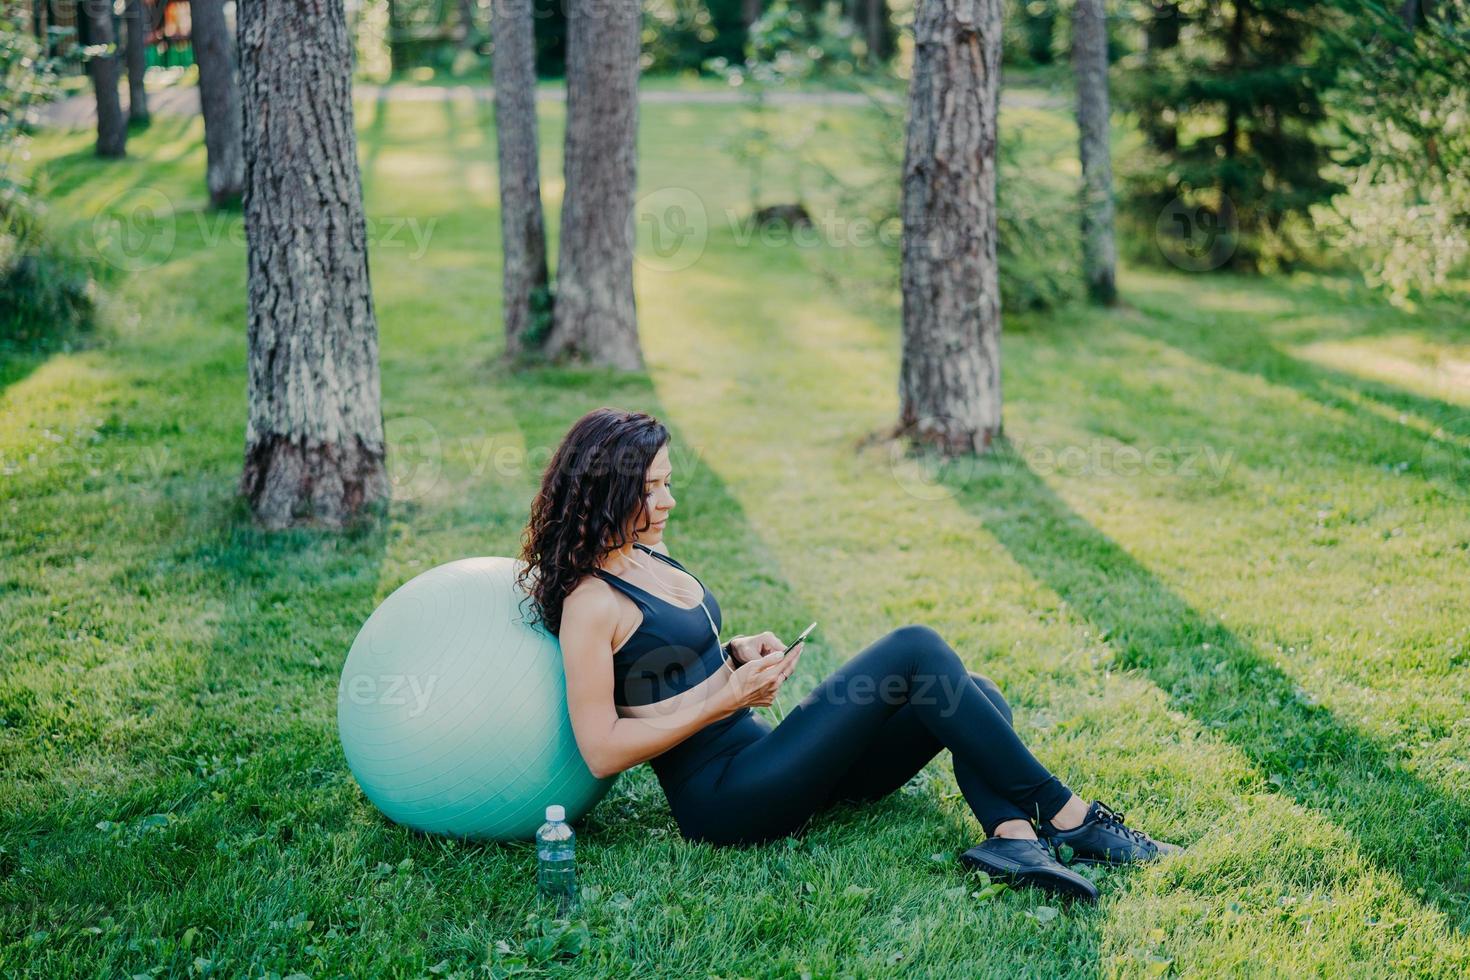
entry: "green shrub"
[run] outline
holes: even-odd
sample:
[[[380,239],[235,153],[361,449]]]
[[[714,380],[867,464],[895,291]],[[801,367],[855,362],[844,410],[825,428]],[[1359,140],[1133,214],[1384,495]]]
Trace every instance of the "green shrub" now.
[[[7,346],[31,348],[48,346],[90,327],[95,309],[93,280],[88,265],[53,238],[37,215],[35,202],[13,188],[0,199],[0,342]]]
[[[1341,85],[1330,94],[1329,105],[1345,140],[1329,173],[1345,187],[1330,203],[1316,206],[1311,215],[1331,248],[1361,271],[1366,281],[1398,305],[1412,305],[1416,298],[1462,294],[1470,265],[1470,0],[1443,0],[1417,8],[1386,8],[1367,0],[1337,0],[1350,15],[1328,39],[1329,50],[1346,65]]]
[[[9,347],[43,347],[90,324],[94,308],[94,285],[87,265],[53,238],[41,219],[41,208],[18,167],[34,122],[34,110],[57,92],[55,65],[44,56],[39,44],[8,14],[0,13],[0,128],[0,344]]]

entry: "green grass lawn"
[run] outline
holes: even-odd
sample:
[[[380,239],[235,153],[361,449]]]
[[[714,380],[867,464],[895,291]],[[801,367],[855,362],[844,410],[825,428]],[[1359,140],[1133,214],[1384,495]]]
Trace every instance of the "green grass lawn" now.
[[[87,132],[47,134],[34,149],[52,184],[53,220],[85,238],[146,206],[174,209],[173,241],[155,240],[108,280],[104,329],[96,344],[0,362],[0,976],[468,976],[478,971],[673,976],[1463,976],[1470,968],[1470,618],[1466,614],[1470,332],[1459,309],[1399,312],[1340,282],[1124,271],[1125,309],[1009,318],[1004,346],[1008,450],[991,459],[935,466],[868,440],[895,418],[898,321],[890,252],[744,241],[725,215],[745,208],[745,175],[726,150],[739,107],[658,105],[643,111],[641,189],[707,209],[708,237],[670,253],[644,228],[637,287],[647,375],[556,369],[511,374],[498,363],[498,230],[490,107],[461,101],[358,105],[395,499],[385,521],[347,534],[255,531],[236,497],[244,422],[244,257],[238,217],[205,214],[200,122],[161,118],[131,142],[128,162],[99,164]],[[1101,873],[1098,907],[1062,906],[1032,892],[984,889],[952,857],[979,837],[943,758],[889,801],[820,817],[799,840],[726,851],[683,843],[647,767],[626,774],[578,831],[583,918],[559,925],[535,901],[531,847],[429,840],[385,823],[355,787],[335,737],[336,683],[348,646],[375,604],[413,574],[464,555],[513,554],[540,464],[573,418],[603,403],[654,411],[674,430],[678,504],[669,544],[718,594],[735,633],[822,623],[794,684],[798,690],[896,625],[927,622],[1008,693],[1026,739],[1070,785],[1190,852],[1159,866]],[[544,105],[544,174],[553,224],[560,197],[560,106]],[[1056,157],[1035,162],[1055,175],[1074,167],[1065,120],[1026,110]],[[828,109],[830,153],[863,134],[859,117]]]

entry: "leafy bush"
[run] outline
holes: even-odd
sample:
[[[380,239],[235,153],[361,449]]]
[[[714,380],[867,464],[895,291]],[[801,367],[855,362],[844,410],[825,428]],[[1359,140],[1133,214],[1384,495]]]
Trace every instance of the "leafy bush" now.
[[[1051,65],[1056,61],[1056,39],[1058,15],[1058,5],[1055,0],[1006,0],[1003,22],[1003,63],[1023,67]]]
[[[1329,103],[1348,143],[1331,172],[1346,190],[1312,212],[1318,228],[1364,275],[1367,281],[1399,305],[1408,305],[1414,297],[1450,292],[1470,267],[1470,0],[1439,0],[1434,4],[1387,9],[1370,0],[1341,0],[1352,15],[1345,29],[1329,37],[1329,43],[1345,66],[1343,84]]]
[[[644,26],[642,52],[642,70],[652,73],[678,73],[699,72],[711,59],[739,60],[747,36],[741,0],[643,0]]]
[[[827,74],[851,74],[863,59],[865,48],[852,21],[843,14],[843,8],[833,0],[826,0],[815,13],[789,0],[774,0],[750,27],[746,55],[746,64],[754,71],[760,71],[762,66],[771,66],[785,78],[817,77]]]
[[[999,276],[1003,308],[1008,311],[1053,309],[1082,296],[1081,265],[1080,206],[1075,189],[1059,195],[1056,188],[1038,179],[1027,159],[1022,137],[1002,125],[999,134],[997,185],[997,219]]]
[[[90,325],[94,311],[94,282],[86,264],[51,237],[39,217],[35,200],[11,189],[0,196],[0,342],[8,346],[43,347],[65,338]]]
[[[94,287],[87,265],[51,237],[41,218],[41,207],[23,178],[17,165],[24,160],[36,108],[56,92],[56,66],[43,56],[39,44],[9,14],[0,14],[0,137],[0,344],[7,346],[43,346],[90,324],[94,306]]]

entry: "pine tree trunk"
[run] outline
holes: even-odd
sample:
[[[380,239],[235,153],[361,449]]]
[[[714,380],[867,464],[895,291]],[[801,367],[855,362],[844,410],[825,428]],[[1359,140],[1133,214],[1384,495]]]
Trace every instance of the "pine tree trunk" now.
[[[900,430],[951,455],[984,450],[1001,431],[1000,314],[997,259],[996,200],[996,117],[1001,49],[1001,0],[920,0],[915,21],[915,49],[902,186],[902,341]]]
[[[238,7],[245,171],[244,211],[248,270],[248,417],[242,489],[259,521],[273,529],[304,521],[336,526],[389,495],[380,396],[377,333],[369,276],[366,235],[351,99],[351,48],[341,0],[306,5],[276,0],[253,0]]]
[[[97,128],[96,154],[101,157],[120,158],[126,155],[127,128],[119,94],[120,62],[113,22],[112,4],[106,0],[84,0],[80,5],[80,18],[84,20],[85,44],[89,46],[107,45],[112,49],[105,54],[92,57],[87,61],[87,69],[93,84],[96,102]]]
[[[244,188],[245,170],[242,130],[242,113],[235,55],[223,9],[223,0],[191,0],[193,49],[199,72],[199,85],[207,154],[206,181],[211,204],[217,207],[225,205],[241,197]]]
[[[571,0],[568,10],[567,61],[567,117],[565,151],[565,186],[553,328],[547,343],[547,353],[635,371],[644,365],[637,331],[633,282],[634,230],[632,222],[636,169],[637,92],[640,46],[640,6],[637,0]]]
[[[507,355],[515,356],[546,341],[544,325],[535,337],[537,325],[533,310],[533,295],[544,294],[548,283],[545,231],[539,177],[538,131],[535,100],[536,90],[533,0],[494,0],[492,13],[494,106],[499,169],[503,266],[502,303]]]
[[[1178,47],[1183,17],[1178,5],[1170,0],[1153,0],[1145,34],[1146,59],[1152,70],[1158,70],[1159,55]],[[1152,145],[1161,152],[1170,153],[1178,147],[1177,126],[1171,125],[1148,129],[1147,135]]]
[[[1230,75],[1234,76],[1241,66],[1247,25],[1246,16],[1249,5],[1248,0],[1234,0],[1234,12],[1225,46],[1226,64]],[[1227,99],[1225,129],[1222,137],[1225,157],[1234,160],[1239,150],[1239,107],[1235,101]],[[1222,183],[1222,192],[1228,197],[1233,187],[1229,180]]]
[[[401,26],[401,13],[398,0],[386,0],[387,12],[387,44],[389,56],[389,66],[390,74],[395,73],[406,67],[400,38]]]
[[[745,26],[748,27],[761,17],[763,10],[763,0],[742,0],[741,8],[742,10],[742,20]]]
[[[1082,225],[1083,271],[1090,295],[1098,302],[1111,305],[1116,299],[1116,248],[1114,236],[1114,205],[1110,142],[1110,104],[1108,84],[1107,35],[1103,0],[1076,0],[1073,15],[1073,66],[1077,87],[1076,109],[1082,170]]]
[[[149,27],[143,0],[126,0],[125,10],[126,28],[126,57],[129,87],[129,119],[134,122],[146,123],[150,119],[145,86],[146,64],[146,43]]]
[[[885,62],[891,54],[889,16],[888,6],[886,0],[863,0],[863,28],[869,63],[875,65]]]
[[[461,34],[458,45],[462,50],[473,45],[477,35],[475,21],[475,0],[458,0],[458,12]]]

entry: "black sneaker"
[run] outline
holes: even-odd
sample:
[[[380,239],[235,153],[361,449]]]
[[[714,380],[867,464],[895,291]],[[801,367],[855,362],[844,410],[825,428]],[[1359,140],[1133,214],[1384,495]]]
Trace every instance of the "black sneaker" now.
[[[1063,845],[1071,849],[1070,863],[1097,864],[1122,864],[1154,861],[1166,855],[1184,851],[1181,846],[1154,840],[1142,831],[1126,826],[1123,814],[1114,811],[1099,801],[1093,801],[1082,824],[1074,829],[1064,831],[1056,829],[1048,820],[1041,823],[1039,834],[1061,858]]]
[[[1028,885],[1091,902],[1098,899],[1098,890],[1090,880],[1058,862],[1046,844],[1039,840],[992,837],[964,852],[959,859],[969,868],[983,871],[993,878],[1012,885]]]

